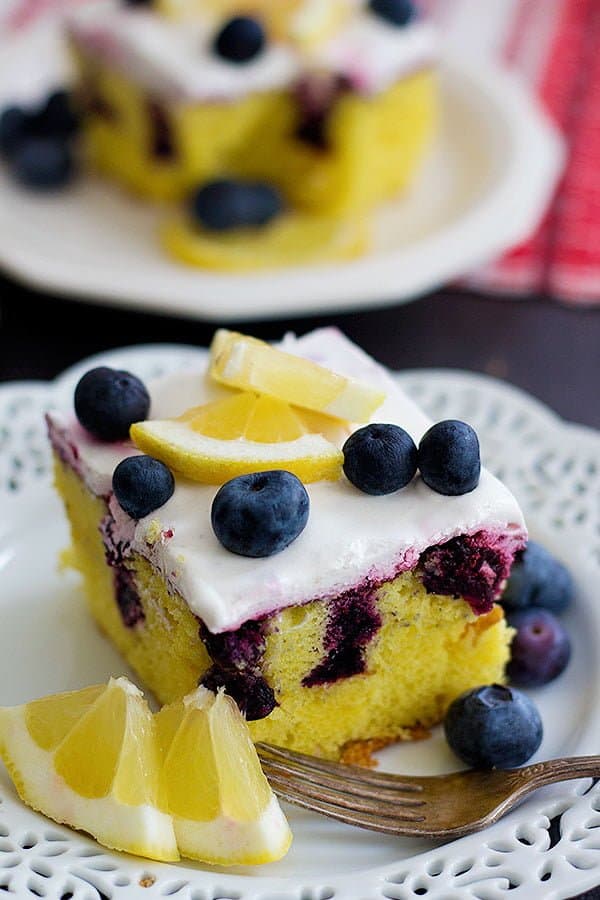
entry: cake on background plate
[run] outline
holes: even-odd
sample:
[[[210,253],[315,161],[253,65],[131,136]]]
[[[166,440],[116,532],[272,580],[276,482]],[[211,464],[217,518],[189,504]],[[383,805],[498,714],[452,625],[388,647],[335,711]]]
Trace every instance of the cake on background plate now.
[[[369,213],[381,203],[398,195],[412,181],[434,133],[437,106],[435,33],[408,0],[146,0],[92,0],[70,15],[66,26],[75,64],[77,94],[82,114],[86,155],[91,166],[143,197],[183,205],[182,213],[169,218],[162,237],[169,252],[185,262],[211,268],[267,267],[326,258],[349,258],[365,251],[369,242]],[[205,188],[225,180],[236,195],[216,202],[217,211],[194,198]],[[272,195],[252,193],[257,184]]]
[[[429,486],[419,472],[403,488],[378,497],[356,487],[342,470],[347,437],[366,421],[400,426],[418,445],[432,424],[400,390],[391,375],[334,329],[323,329],[298,339],[288,335],[280,345],[285,354],[239,335],[221,332],[214,337],[210,367],[163,377],[149,385],[150,411],[130,432],[136,441],[97,439],[68,411],[51,413],[47,421],[54,454],[56,485],[65,502],[73,538],[67,560],[81,572],[87,600],[97,622],[162,704],[185,695],[199,683],[213,689],[223,685],[247,716],[253,738],[329,757],[339,757],[352,742],[404,740],[439,722],[451,701],[470,687],[504,681],[512,633],[496,600],[500,595],[516,552],[526,544],[526,528],[513,495],[485,469],[464,493],[448,496]],[[222,541],[215,516],[216,496],[245,472],[288,468],[309,500],[305,519],[284,550],[257,557],[233,552]],[[114,495],[113,474],[122,460],[141,455],[139,448],[168,464],[175,478],[167,501],[144,516],[129,515]],[[302,359],[313,361],[305,381]]]

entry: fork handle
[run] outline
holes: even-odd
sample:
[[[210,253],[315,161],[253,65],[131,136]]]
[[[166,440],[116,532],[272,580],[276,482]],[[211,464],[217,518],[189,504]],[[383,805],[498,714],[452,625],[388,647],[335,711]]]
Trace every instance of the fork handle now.
[[[518,771],[521,780],[536,788],[568,780],[587,777],[600,778],[600,756],[563,757],[544,761],[522,767]]]

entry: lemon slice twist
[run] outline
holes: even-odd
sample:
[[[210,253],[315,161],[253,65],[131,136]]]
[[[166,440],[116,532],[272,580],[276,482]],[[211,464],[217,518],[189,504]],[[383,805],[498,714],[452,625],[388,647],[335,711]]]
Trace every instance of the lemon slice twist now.
[[[149,420],[134,424],[130,431],[132,441],[141,451],[159,459],[179,474],[196,481],[218,485],[238,475],[274,469],[286,469],[306,483],[322,480],[334,480],[340,477],[343,455],[337,444],[349,433],[349,426],[340,420],[296,408],[278,399],[249,392],[237,392],[224,399],[190,409],[177,419]]]

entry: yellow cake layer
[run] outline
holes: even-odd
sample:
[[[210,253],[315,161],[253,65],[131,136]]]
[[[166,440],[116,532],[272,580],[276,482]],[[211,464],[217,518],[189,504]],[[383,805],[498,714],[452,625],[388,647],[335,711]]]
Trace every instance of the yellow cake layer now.
[[[465,601],[429,593],[410,571],[379,588],[375,599],[383,624],[366,650],[366,672],[325,685],[303,688],[302,681],[324,657],[323,641],[328,617],[328,603],[317,601],[284,610],[268,619],[262,673],[274,691],[279,706],[265,719],[249,723],[253,738],[335,758],[348,742],[376,738],[390,739],[410,737],[412,728],[439,723],[449,702],[464,690],[480,684],[503,681],[511,634],[498,605],[488,615],[477,618]],[[103,543],[98,526],[107,511],[104,501],[93,496],[73,471],[57,461],[55,468],[55,484],[65,503],[73,537],[68,562],[81,572],[90,609],[98,624],[161,703],[169,702],[191,690],[212,662],[199,636],[199,623],[180,595],[168,591],[160,574],[144,559],[136,555],[126,564],[134,575],[146,620],[131,628],[124,626],[115,599],[113,570],[106,563]]]
[[[87,97],[84,120],[85,142],[91,164],[139,195],[158,200],[178,200],[205,180],[225,175],[258,177],[278,185],[294,206],[324,215],[352,215],[366,210],[401,191],[411,180],[433,133],[437,116],[436,74],[429,68],[406,77],[376,96],[366,97],[348,92],[341,94],[327,120],[328,150],[314,148],[295,136],[301,118],[296,100],[290,91],[256,93],[230,102],[165,105],[160,108],[168,120],[174,151],[174,158],[160,160],[152,156],[152,124],[149,110],[152,99],[147,92],[123,75],[74,50],[83,98]]]

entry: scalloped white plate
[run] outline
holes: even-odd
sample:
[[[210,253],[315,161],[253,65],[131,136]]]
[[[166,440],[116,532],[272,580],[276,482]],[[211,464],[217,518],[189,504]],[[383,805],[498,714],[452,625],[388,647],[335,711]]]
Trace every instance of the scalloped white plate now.
[[[448,58],[441,67],[442,121],[435,146],[412,189],[377,215],[375,246],[367,255],[356,261],[234,276],[187,268],[166,258],[155,239],[160,211],[126,197],[111,185],[88,177],[56,196],[39,196],[17,187],[0,166],[0,266],[19,280],[45,291],[150,311],[218,320],[269,318],[356,309],[412,300],[482,265],[529,236],[543,214],[562,168],[563,148],[558,135],[528,93],[505,72],[491,64],[468,62],[465,56]],[[0,106],[18,96],[40,93],[46,66],[49,78],[55,80],[56,32],[39,27],[24,37],[0,40]]]
[[[56,825],[21,805],[0,765],[0,887],[24,900],[45,895],[53,900],[132,900],[174,896],[182,900],[410,900],[425,894],[432,900],[502,900],[509,889],[512,900],[557,900],[600,883],[600,789],[580,780],[538,793],[494,827],[440,847],[424,841],[398,840],[343,826],[316,816],[288,808],[295,841],[288,857],[280,863],[252,870],[215,870],[187,864],[162,865],[104,850],[87,837]],[[481,435],[486,463],[513,488],[524,508],[533,534],[573,567],[579,587],[577,605],[565,618],[576,648],[572,662],[560,680],[533,693],[544,718],[545,738],[538,757],[597,752],[600,745],[600,663],[596,650],[600,636],[600,607],[597,595],[600,567],[600,434],[559,421],[549,410],[517,390],[492,379],[455,371],[418,371],[399,374],[400,381],[434,419],[452,415],[472,422]],[[83,370],[99,362],[130,368],[145,378],[196,363],[202,351],[188,347],[159,346],[119,350],[82,362],[53,384],[29,383],[0,385],[0,704],[17,703],[53,691],[80,687],[123,672],[124,664],[88,618],[75,577],[57,572],[56,555],[68,538],[63,511],[49,484],[49,454],[44,432],[43,411],[52,405],[68,403],[75,383]],[[392,747],[381,754],[381,766],[400,772],[442,772],[458,767],[438,730],[429,741]]]

